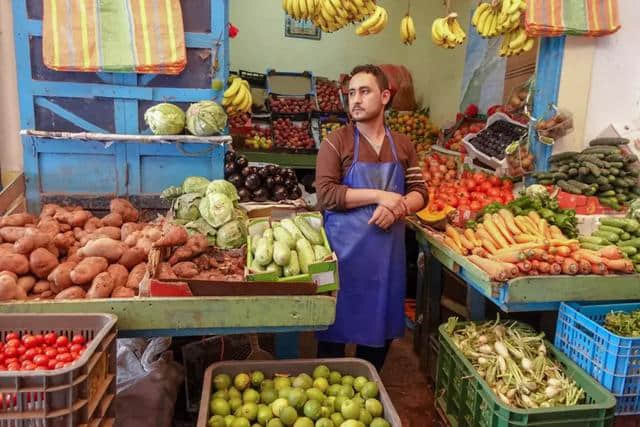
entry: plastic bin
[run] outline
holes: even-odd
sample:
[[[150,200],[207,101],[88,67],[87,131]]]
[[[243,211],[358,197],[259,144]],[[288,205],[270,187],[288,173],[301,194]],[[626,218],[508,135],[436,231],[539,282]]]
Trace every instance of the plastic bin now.
[[[435,396],[438,409],[442,412],[451,424],[459,427],[474,426],[506,427],[511,426],[549,426],[580,427],[613,426],[615,402],[614,397],[557,349],[546,342],[548,350],[564,368],[565,373],[584,389],[586,394],[586,404],[564,407],[529,409],[518,409],[504,405],[479,375],[471,363],[455,346],[450,337],[445,331],[446,324],[439,327],[439,347]]]
[[[270,95],[274,94],[288,96],[297,96],[308,95],[315,96],[315,80],[312,71],[294,72],[283,72],[272,69],[266,69],[266,76],[267,93]]]
[[[205,373],[202,391],[202,396],[197,423],[197,427],[206,427],[209,416],[209,403],[211,395],[213,379],[217,374],[224,373],[234,376],[240,373],[261,370],[267,378],[277,374],[284,374],[297,375],[303,373],[312,374],[314,368],[321,363],[333,370],[341,372],[347,372],[354,376],[365,376],[378,384],[379,392],[379,399],[384,408],[384,418],[390,423],[391,427],[401,427],[402,423],[389,397],[375,368],[367,361],[355,358],[337,358],[335,359],[300,359],[269,361],[228,361],[215,363],[208,367]]]
[[[239,76],[245,80],[249,83],[251,87],[266,89],[266,74],[243,70],[239,70]]]
[[[607,330],[603,325],[605,317],[610,311],[621,311],[628,312],[640,309],[640,303],[583,305],[574,303],[562,303],[559,310],[554,344],[570,358],[615,395],[617,399],[616,415],[627,415],[640,413],[640,338],[632,338],[619,336]]]
[[[86,425],[113,425],[115,420],[116,366],[116,316],[108,314],[0,314],[0,337],[3,341],[9,332],[43,334],[52,331],[70,338],[76,334],[81,334],[90,343],[82,357],[68,367],[52,371],[12,372],[0,371],[0,427],[54,427]]]

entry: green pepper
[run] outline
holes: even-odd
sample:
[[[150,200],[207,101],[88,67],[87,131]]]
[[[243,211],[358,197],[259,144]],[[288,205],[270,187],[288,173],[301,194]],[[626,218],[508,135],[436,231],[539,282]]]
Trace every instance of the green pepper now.
[[[554,212],[551,210],[547,208],[543,208],[538,211],[538,212],[544,219],[548,220],[552,217],[554,216]]]

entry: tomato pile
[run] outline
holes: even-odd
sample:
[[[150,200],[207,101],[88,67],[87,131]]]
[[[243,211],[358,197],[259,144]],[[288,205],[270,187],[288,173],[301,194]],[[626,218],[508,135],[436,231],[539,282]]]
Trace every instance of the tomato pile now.
[[[478,122],[476,123],[468,124],[460,126],[460,128],[455,131],[451,138],[448,139],[445,143],[445,148],[465,154],[466,153],[466,149],[463,142],[463,138],[470,133],[477,133],[484,129],[486,123],[482,122]]]
[[[67,336],[51,333],[34,335],[26,334],[21,336],[16,333],[8,333],[4,342],[0,342],[0,371],[38,371],[59,369],[68,366],[81,357],[87,348],[85,338],[81,335],[74,335],[70,341]]]
[[[441,183],[456,180],[458,167],[458,162],[451,156],[434,152],[431,152],[425,159],[420,161],[423,177],[428,187],[433,188],[439,187]]]
[[[434,210],[440,211],[447,205],[462,211],[478,212],[487,205],[493,202],[497,202],[505,204],[513,200],[513,183],[509,180],[503,180],[498,177],[479,171],[474,172],[468,170],[463,172],[461,179],[454,180],[441,183],[434,192],[434,200],[433,204]]]

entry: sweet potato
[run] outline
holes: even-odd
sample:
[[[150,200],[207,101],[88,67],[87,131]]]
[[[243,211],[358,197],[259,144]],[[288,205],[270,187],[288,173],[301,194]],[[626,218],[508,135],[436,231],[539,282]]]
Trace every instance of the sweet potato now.
[[[163,232],[159,227],[150,225],[145,227],[142,231],[142,237],[146,238],[151,241],[154,242],[158,241],[163,235]]]
[[[77,285],[82,285],[90,282],[100,273],[104,271],[108,268],[108,263],[106,259],[101,257],[89,257],[84,259],[73,268],[70,274],[70,277],[73,283]]]
[[[120,258],[117,262],[128,270],[130,270],[137,265],[143,262],[147,259],[147,254],[143,248],[137,247],[133,247],[125,250]]]
[[[191,278],[195,276],[199,273],[197,266],[192,262],[180,262],[172,267],[173,270],[178,277],[179,278]]]
[[[137,243],[140,238],[142,238],[142,232],[140,231],[132,231],[134,232],[129,233],[124,241],[127,246],[132,247],[136,246]]]
[[[91,286],[87,292],[86,295],[87,298],[108,298],[111,294],[114,288],[114,281],[112,276],[107,272],[102,272],[95,277],[92,282]]]
[[[135,297],[136,293],[134,289],[129,288],[125,287],[117,287],[112,291],[111,296],[113,298],[131,298]]]
[[[59,222],[68,224],[73,227],[83,227],[88,220],[93,216],[90,212],[82,209],[79,210],[69,211],[58,210],[54,216],[54,219],[58,220]]]
[[[28,228],[22,227],[8,226],[6,227],[0,228],[0,236],[4,242],[14,243],[24,236]]]
[[[95,230],[94,234],[100,234],[105,235],[115,240],[120,240],[121,236],[121,232],[120,228],[111,226],[104,226]]]
[[[17,279],[17,285],[21,287],[26,293],[28,293],[32,290],[35,285],[37,280],[34,276],[29,275],[27,276],[23,276]]]
[[[181,261],[189,260],[199,255],[205,251],[208,246],[208,242],[205,236],[199,233],[193,235],[189,237],[186,243],[182,246],[176,249],[172,256],[169,258],[169,263],[173,265]]]
[[[56,257],[57,260],[60,256],[60,252],[57,247],[52,243],[54,242],[51,242],[44,248]]]
[[[82,287],[78,286],[72,286],[62,291],[55,296],[55,300],[63,300],[84,299],[86,296],[86,292]]]
[[[95,217],[91,217],[84,225],[83,229],[89,233],[93,232],[99,228],[103,227],[104,225],[101,219]]]
[[[25,255],[19,254],[13,254],[5,253],[0,256],[0,271],[6,270],[14,273],[20,276],[28,273],[29,269],[29,259]]]
[[[40,216],[40,218],[49,217],[53,217],[57,212],[59,208],[61,207],[55,204],[45,204],[42,209]]]
[[[74,245],[76,241],[74,234],[70,231],[56,234],[53,239],[53,243],[57,248],[63,252],[67,253],[70,247]]]
[[[75,227],[74,229],[73,227],[73,232],[74,236],[77,241],[80,241],[88,235],[91,234],[79,227]]]
[[[80,248],[76,246],[72,246],[74,247],[70,248],[69,252],[65,260],[65,262],[75,262],[76,264],[82,261],[83,257],[80,256],[77,252]]]
[[[123,224],[123,219],[120,213],[111,213],[102,218],[102,223],[106,226],[121,227]]]
[[[141,282],[145,275],[147,266],[145,262],[141,264],[139,264],[133,268],[129,275],[126,286],[127,288],[136,289],[136,291],[139,287],[140,282]]]
[[[19,213],[0,217],[0,227],[11,226],[24,226],[27,224],[33,224],[36,222],[36,218],[32,215],[27,213]]]
[[[59,228],[60,232],[64,233],[72,230],[72,227],[68,224],[59,224]]]
[[[30,270],[39,278],[42,279],[46,278],[58,265],[58,259],[52,253],[47,250],[43,248],[38,248],[31,253],[29,259]]]
[[[58,293],[65,289],[70,287],[74,285],[71,279],[70,275],[71,271],[75,268],[78,263],[73,261],[67,261],[58,265],[50,274],[47,278],[51,285],[51,289],[54,293]]]
[[[113,280],[114,284],[114,288],[126,286],[127,281],[129,274],[128,270],[123,266],[119,264],[113,264],[108,267],[107,271],[111,276]]]
[[[176,225],[168,223],[163,228],[163,233],[162,237],[153,243],[153,247],[166,247],[179,246],[184,245],[189,237],[185,229],[181,226]]]
[[[37,229],[52,236],[54,236],[61,232],[61,226],[57,221],[52,218],[47,217],[40,220],[37,226]]]
[[[174,271],[171,265],[163,262],[159,264],[158,269],[156,275],[159,279],[163,280],[164,279],[177,279],[178,277]]]
[[[14,243],[14,248],[16,253],[24,254],[28,254],[35,249],[47,246],[51,241],[51,237],[48,233],[42,232],[35,228],[31,228],[26,230],[24,236]]]
[[[36,282],[32,290],[32,292],[36,294],[40,294],[46,291],[50,290],[50,282],[46,280],[38,280],[40,281]]]
[[[0,275],[0,301],[4,301],[16,299],[20,291],[25,292],[17,284],[15,279],[8,275]]]
[[[120,214],[124,222],[136,222],[139,218],[139,213],[128,200],[123,199],[119,198],[116,198],[110,201],[110,212]]]
[[[136,246],[137,247],[143,249],[147,255],[149,253],[153,246],[153,242],[147,238],[143,237],[137,241]]]
[[[120,241],[109,238],[100,238],[98,239],[88,241],[78,252],[79,255],[85,257],[101,257],[105,258],[110,262],[114,262],[121,258],[126,246]]]
[[[10,254],[15,253],[14,244],[10,243],[0,243],[0,254]]]
[[[122,225],[121,230],[121,240],[125,242],[126,242],[128,236],[137,231],[139,231],[143,229],[145,225],[145,224],[141,223],[127,222]],[[135,241],[132,245],[128,245],[131,246],[135,245]]]

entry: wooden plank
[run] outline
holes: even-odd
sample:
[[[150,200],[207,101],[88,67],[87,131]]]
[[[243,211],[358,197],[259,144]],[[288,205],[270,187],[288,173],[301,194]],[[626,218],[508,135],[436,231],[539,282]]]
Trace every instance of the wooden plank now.
[[[640,295],[640,275],[636,274],[620,275],[598,276],[594,275],[574,276],[564,276],[524,277],[513,279],[506,284],[504,303],[508,304],[542,302],[574,301],[637,300]]]
[[[11,303],[0,303],[0,313],[83,313],[92,312],[111,313],[118,316],[118,329],[128,331],[141,331],[187,329],[214,329],[276,327],[314,327],[321,329],[334,322],[336,298],[327,296],[263,296],[259,297],[203,297],[115,299],[29,302]]]
[[[7,212],[21,196],[24,196],[26,188],[25,183],[25,178],[23,173],[9,172],[5,172],[2,177],[3,189],[0,193],[0,214],[8,213]]]

